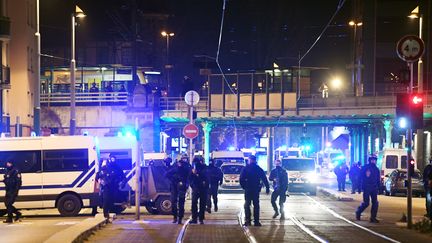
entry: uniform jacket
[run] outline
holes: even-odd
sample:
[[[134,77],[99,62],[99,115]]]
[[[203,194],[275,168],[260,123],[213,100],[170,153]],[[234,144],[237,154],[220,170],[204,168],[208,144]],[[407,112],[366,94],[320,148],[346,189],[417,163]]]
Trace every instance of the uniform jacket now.
[[[269,179],[271,181],[273,181],[273,188],[276,190],[280,189],[285,191],[288,187],[288,174],[286,170],[280,166],[278,166],[272,170],[270,174]]]
[[[17,168],[11,168],[9,169],[7,169],[5,174],[4,175],[4,179],[5,189],[8,191],[17,191],[20,189],[22,182],[21,175]]]
[[[380,172],[376,165],[372,163],[366,164],[368,165],[363,166],[360,173],[360,177],[361,183],[363,190],[378,190],[380,187],[381,182],[380,181]]]
[[[210,180],[208,174],[207,166],[203,164],[198,163],[195,165],[196,173],[190,173],[189,178],[190,185],[193,190],[205,190],[209,188],[209,186]]]
[[[262,186],[261,181],[265,186],[268,190],[269,188],[269,184],[266,176],[264,171],[255,163],[254,163],[247,165],[242,171],[240,175],[240,184],[242,188],[246,191],[260,191],[260,190]]]
[[[191,173],[191,168],[189,164],[184,162],[182,162],[181,166],[176,165],[171,167],[165,174],[165,177],[169,179],[171,183],[172,188],[177,188],[177,189],[186,191],[189,186],[188,181],[189,174]]]
[[[348,169],[346,165],[338,165],[334,170],[334,172],[338,178],[346,178],[346,176],[348,173]]]
[[[360,175],[361,168],[360,168],[356,165],[352,165],[350,170],[349,173],[349,178],[352,180],[358,180]]]
[[[213,186],[217,186],[221,184],[222,184],[223,180],[223,174],[220,168],[217,167],[211,164],[207,167],[208,174],[210,181],[210,185]]]
[[[107,165],[103,166],[96,176],[96,180],[99,180],[103,190],[106,189],[113,189],[115,190],[119,188],[119,184],[125,181],[125,176],[123,171],[117,164],[113,163],[108,163]]]

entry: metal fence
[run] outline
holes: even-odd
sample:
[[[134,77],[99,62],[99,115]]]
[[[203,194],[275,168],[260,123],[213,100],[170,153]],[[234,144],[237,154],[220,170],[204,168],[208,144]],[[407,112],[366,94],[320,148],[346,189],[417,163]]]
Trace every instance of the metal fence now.
[[[75,102],[76,100],[76,105],[83,105],[81,106],[90,105],[127,105],[128,97],[128,92],[88,92],[86,93],[76,93]],[[51,106],[49,105],[56,106],[70,106],[71,97],[70,93],[47,93],[45,94],[41,94],[41,104]]]

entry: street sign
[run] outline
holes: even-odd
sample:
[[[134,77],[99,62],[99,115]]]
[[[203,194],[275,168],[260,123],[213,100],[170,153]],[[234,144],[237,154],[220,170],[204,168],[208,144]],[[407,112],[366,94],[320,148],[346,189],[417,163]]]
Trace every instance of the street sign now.
[[[200,99],[200,98],[199,94],[195,91],[191,90],[193,91],[188,91],[185,95],[185,101],[189,106],[193,106],[197,105]]]
[[[407,35],[400,39],[397,44],[397,53],[400,58],[405,61],[410,62],[414,62],[416,61],[423,55],[424,51],[424,41],[417,36],[413,35]]]
[[[194,124],[190,123],[192,124],[187,124],[183,129],[183,134],[186,138],[191,139],[193,139],[197,137],[199,132],[198,127]]]

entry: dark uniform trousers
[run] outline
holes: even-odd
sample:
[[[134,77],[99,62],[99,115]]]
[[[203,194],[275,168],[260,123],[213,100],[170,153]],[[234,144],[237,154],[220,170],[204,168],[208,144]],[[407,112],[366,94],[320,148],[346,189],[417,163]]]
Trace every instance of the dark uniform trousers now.
[[[244,206],[245,214],[245,218],[246,222],[250,222],[251,220],[251,212],[250,207],[253,202],[254,211],[254,222],[259,222],[260,205],[259,198],[260,190],[248,190],[246,191],[245,192],[245,202]]]
[[[374,189],[374,190],[365,189],[363,193],[363,200],[362,204],[358,207],[357,212],[359,214],[361,214],[369,205],[369,204],[370,199],[372,203],[371,212],[371,217],[372,219],[376,219],[379,204],[377,199],[378,191]]]
[[[208,193],[207,204],[207,208],[210,209],[211,207],[211,201],[213,198],[213,203],[216,209],[218,201],[218,184],[216,183],[215,185],[211,184]]]
[[[5,201],[5,203],[4,201],[7,211],[8,217],[10,220],[13,216],[13,214],[20,214],[17,210],[13,205],[18,195],[18,190],[12,189],[8,189],[10,190],[6,190]]]
[[[103,188],[102,196],[103,198],[102,203],[103,201],[103,213],[105,218],[109,218],[109,214],[113,207],[114,203],[114,190],[107,187]]]
[[[356,179],[352,178],[354,179],[351,179],[352,185],[352,193],[355,193],[356,191],[360,193],[361,191],[361,187],[360,182],[358,178]]]
[[[338,189],[339,191],[344,190],[345,190],[345,184],[346,176],[338,176],[337,179],[338,185]]]
[[[204,220],[205,210],[206,210],[207,196],[207,189],[197,189],[192,191],[192,216],[192,220],[197,220],[195,219],[199,218],[199,220]],[[198,200],[199,202],[199,212],[198,209]]]
[[[172,211],[172,215],[176,218],[183,218],[184,216],[184,209],[186,194],[186,190],[180,190],[176,187],[175,186],[171,186],[171,195]]]
[[[285,204],[286,198],[286,188],[285,190],[281,189],[277,188],[279,189],[274,190],[271,195],[271,203],[275,212],[278,212],[278,208],[276,202],[276,201],[279,196],[279,200],[280,212],[282,213],[284,212],[283,207],[284,202]]]

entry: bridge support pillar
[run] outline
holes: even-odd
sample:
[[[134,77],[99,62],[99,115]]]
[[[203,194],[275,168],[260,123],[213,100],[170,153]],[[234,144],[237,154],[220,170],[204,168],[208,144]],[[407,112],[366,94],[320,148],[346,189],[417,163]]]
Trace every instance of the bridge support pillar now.
[[[369,150],[368,152],[369,144],[369,138],[370,138],[369,134],[369,130],[367,126],[363,127],[362,128],[362,147],[362,161],[366,161],[370,152]]]
[[[272,167],[273,157],[273,153],[274,135],[274,128],[272,127],[268,127],[267,130],[268,139],[267,150],[267,173],[269,173]]]
[[[355,155],[356,141],[356,129],[355,129],[351,127],[349,129],[349,134],[350,134],[349,138],[350,152],[350,165],[351,165],[357,162]]]
[[[386,136],[385,141],[385,148],[391,148],[392,141],[391,141],[393,125],[391,120],[384,120],[383,123],[384,123],[384,127]]]
[[[204,155],[205,163],[208,164],[209,164],[210,154],[210,134],[215,125],[211,122],[205,122],[201,124],[204,132]]]

